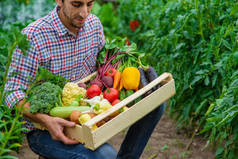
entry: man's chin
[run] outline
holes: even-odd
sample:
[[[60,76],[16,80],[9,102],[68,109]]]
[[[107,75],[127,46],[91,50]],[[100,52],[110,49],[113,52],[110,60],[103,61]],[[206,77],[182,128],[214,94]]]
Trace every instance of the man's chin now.
[[[75,28],[79,29],[85,24],[71,24],[71,26]]]

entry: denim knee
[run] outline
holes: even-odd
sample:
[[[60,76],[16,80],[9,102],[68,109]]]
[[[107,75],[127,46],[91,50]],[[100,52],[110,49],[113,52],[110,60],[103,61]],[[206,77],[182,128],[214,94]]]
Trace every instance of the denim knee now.
[[[99,147],[96,151],[97,151],[97,155],[101,157],[97,157],[99,158],[104,159],[116,159],[117,153],[116,151],[111,145],[107,144],[103,144],[103,145]]]

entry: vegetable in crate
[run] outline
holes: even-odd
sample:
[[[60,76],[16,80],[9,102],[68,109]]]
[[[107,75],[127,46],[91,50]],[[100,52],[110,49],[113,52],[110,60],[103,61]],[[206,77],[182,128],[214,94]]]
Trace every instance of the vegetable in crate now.
[[[120,90],[119,93],[119,98],[121,101],[125,99],[126,97],[126,92],[123,88],[123,90]]]
[[[82,125],[88,121],[91,120],[91,116],[87,113],[86,114],[82,114],[79,118],[80,119],[78,119],[80,124]],[[98,128],[96,124],[94,124],[92,128],[92,130],[94,130]]]
[[[67,83],[66,84],[63,89],[62,96],[63,105],[65,106],[69,106],[79,95],[82,95],[82,98],[86,98],[87,94],[86,93],[86,89],[83,88],[78,86],[76,83],[69,82]],[[85,102],[84,104],[82,100],[82,104],[80,101],[80,105],[85,105]]]
[[[154,68],[150,66],[146,71],[145,74],[146,72],[146,76],[149,82],[151,82],[157,78],[158,76]],[[160,85],[156,86],[152,89],[154,90],[158,89],[160,86],[158,86]]]
[[[91,85],[87,90],[87,96],[90,98],[94,98],[92,97],[99,96],[101,94],[101,90],[99,86],[95,84],[93,85]]]
[[[78,118],[80,119],[78,119],[80,124],[82,125],[88,121],[91,120],[91,116],[90,115],[86,113],[87,114],[83,114]]]
[[[103,84],[101,80],[97,78],[94,79],[90,81],[90,85],[98,85],[102,91],[103,88]]]
[[[86,106],[70,106],[66,107],[54,107],[54,108],[50,110],[50,115],[55,117],[66,118],[64,119],[69,118],[70,118],[70,114],[74,111],[77,110],[83,113],[86,112],[90,111],[90,107]]]
[[[58,86],[49,82],[44,82],[42,84],[32,88],[29,92],[29,101],[31,106],[30,107],[30,112],[33,113],[38,113],[36,112],[43,113],[49,113],[51,109],[59,105],[62,105],[61,100],[62,89]]]
[[[116,104],[120,103],[120,99],[117,99],[112,102],[112,106],[116,105]]]
[[[103,76],[101,79],[106,88],[110,88],[113,87],[113,77],[109,76]]]
[[[82,100],[82,96],[83,98],[82,94],[81,94],[77,96],[74,100],[69,106],[74,106],[87,105],[87,103],[83,101]]]
[[[112,106],[108,100],[106,99],[102,99],[98,104],[97,102],[94,106],[93,104],[93,110],[95,114],[99,114],[102,113],[102,112],[107,110],[111,108]]]
[[[126,97],[132,96],[131,95],[135,92],[133,90],[127,90],[126,93]]]
[[[134,92],[133,90],[128,90],[124,93],[126,94],[126,98],[132,95]],[[135,104],[135,100],[133,101],[132,101],[129,103],[128,104],[129,107]]]
[[[137,90],[139,86],[140,80],[140,74],[139,70],[135,67],[127,67],[123,70],[121,79],[123,84],[123,87],[128,90]]]
[[[87,89],[87,85],[84,83],[78,83],[78,86],[83,88],[86,89]]]
[[[137,68],[139,69],[140,75],[140,81],[139,88],[143,88],[144,87],[148,84],[149,84],[149,82],[146,77],[145,72],[145,70],[141,67]],[[147,91],[143,96],[145,96],[143,97],[147,96],[152,93],[152,90]]]
[[[123,88],[120,88],[121,74],[121,72],[120,71],[116,71],[115,75],[114,76],[113,84],[113,88],[118,89],[119,91]]]
[[[105,76],[109,76],[114,77],[115,73],[116,75],[117,70],[114,68],[110,68],[106,71]]]
[[[79,120],[78,120],[81,114],[81,112],[77,110],[76,110],[72,111],[72,113],[70,115],[70,121],[72,121],[76,123],[79,123]]]
[[[119,94],[118,90],[117,90],[113,88],[108,88],[104,91],[103,96],[103,97],[109,101],[109,102],[113,102],[115,100],[119,98]]]

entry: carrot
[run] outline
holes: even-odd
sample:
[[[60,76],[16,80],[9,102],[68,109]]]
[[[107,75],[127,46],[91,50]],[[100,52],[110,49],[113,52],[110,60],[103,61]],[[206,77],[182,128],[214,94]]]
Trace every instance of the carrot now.
[[[121,79],[121,72],[119,71],[117,71],[114,76],[113,87],[114,88],[116,89],[118,86]]]
[[[120,82],[118,90],[120,91],[123,87],[123,83],[121,79]]]

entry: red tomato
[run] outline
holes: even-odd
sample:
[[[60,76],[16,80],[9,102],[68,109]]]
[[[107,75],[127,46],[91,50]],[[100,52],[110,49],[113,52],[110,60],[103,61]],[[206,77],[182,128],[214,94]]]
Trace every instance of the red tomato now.
[[[105,74],[105,76],[109,76],[114,77],[114,76],[117,71],[115,68],[111,68],[107,70]]]
[[[112,104],[113,105],[115,105],[121,101],[118,99],[117,99],[113,101]]]
[[[109,102],[113,102],[115,100],[119,98],[119,93],[117,89],[112,88],[108,88],[104,91],[103,96],[103,97],[109,101]]]
[[[129,23],[131,31],[134,32],[136,30],[136,26],[134,25],[134,21],[130,21]]]
[[[137,28],[138,27],[141,25],[139,23],[135,18],[134,23],[134,24]]]
[[[87,90],[87,96],[90,98],[94,98],[92,97],[99,96],[101,94],[101,90],[99,86],[95,84],[91,85]]]
[[[130,41],[127,36],[126,40],[127,41],[125,41],[128,46],[131,45]]]
[[[135,19],[136,20],[131,20],[129,23],[132,33],[133,32],[140,26],[139,22]]]

